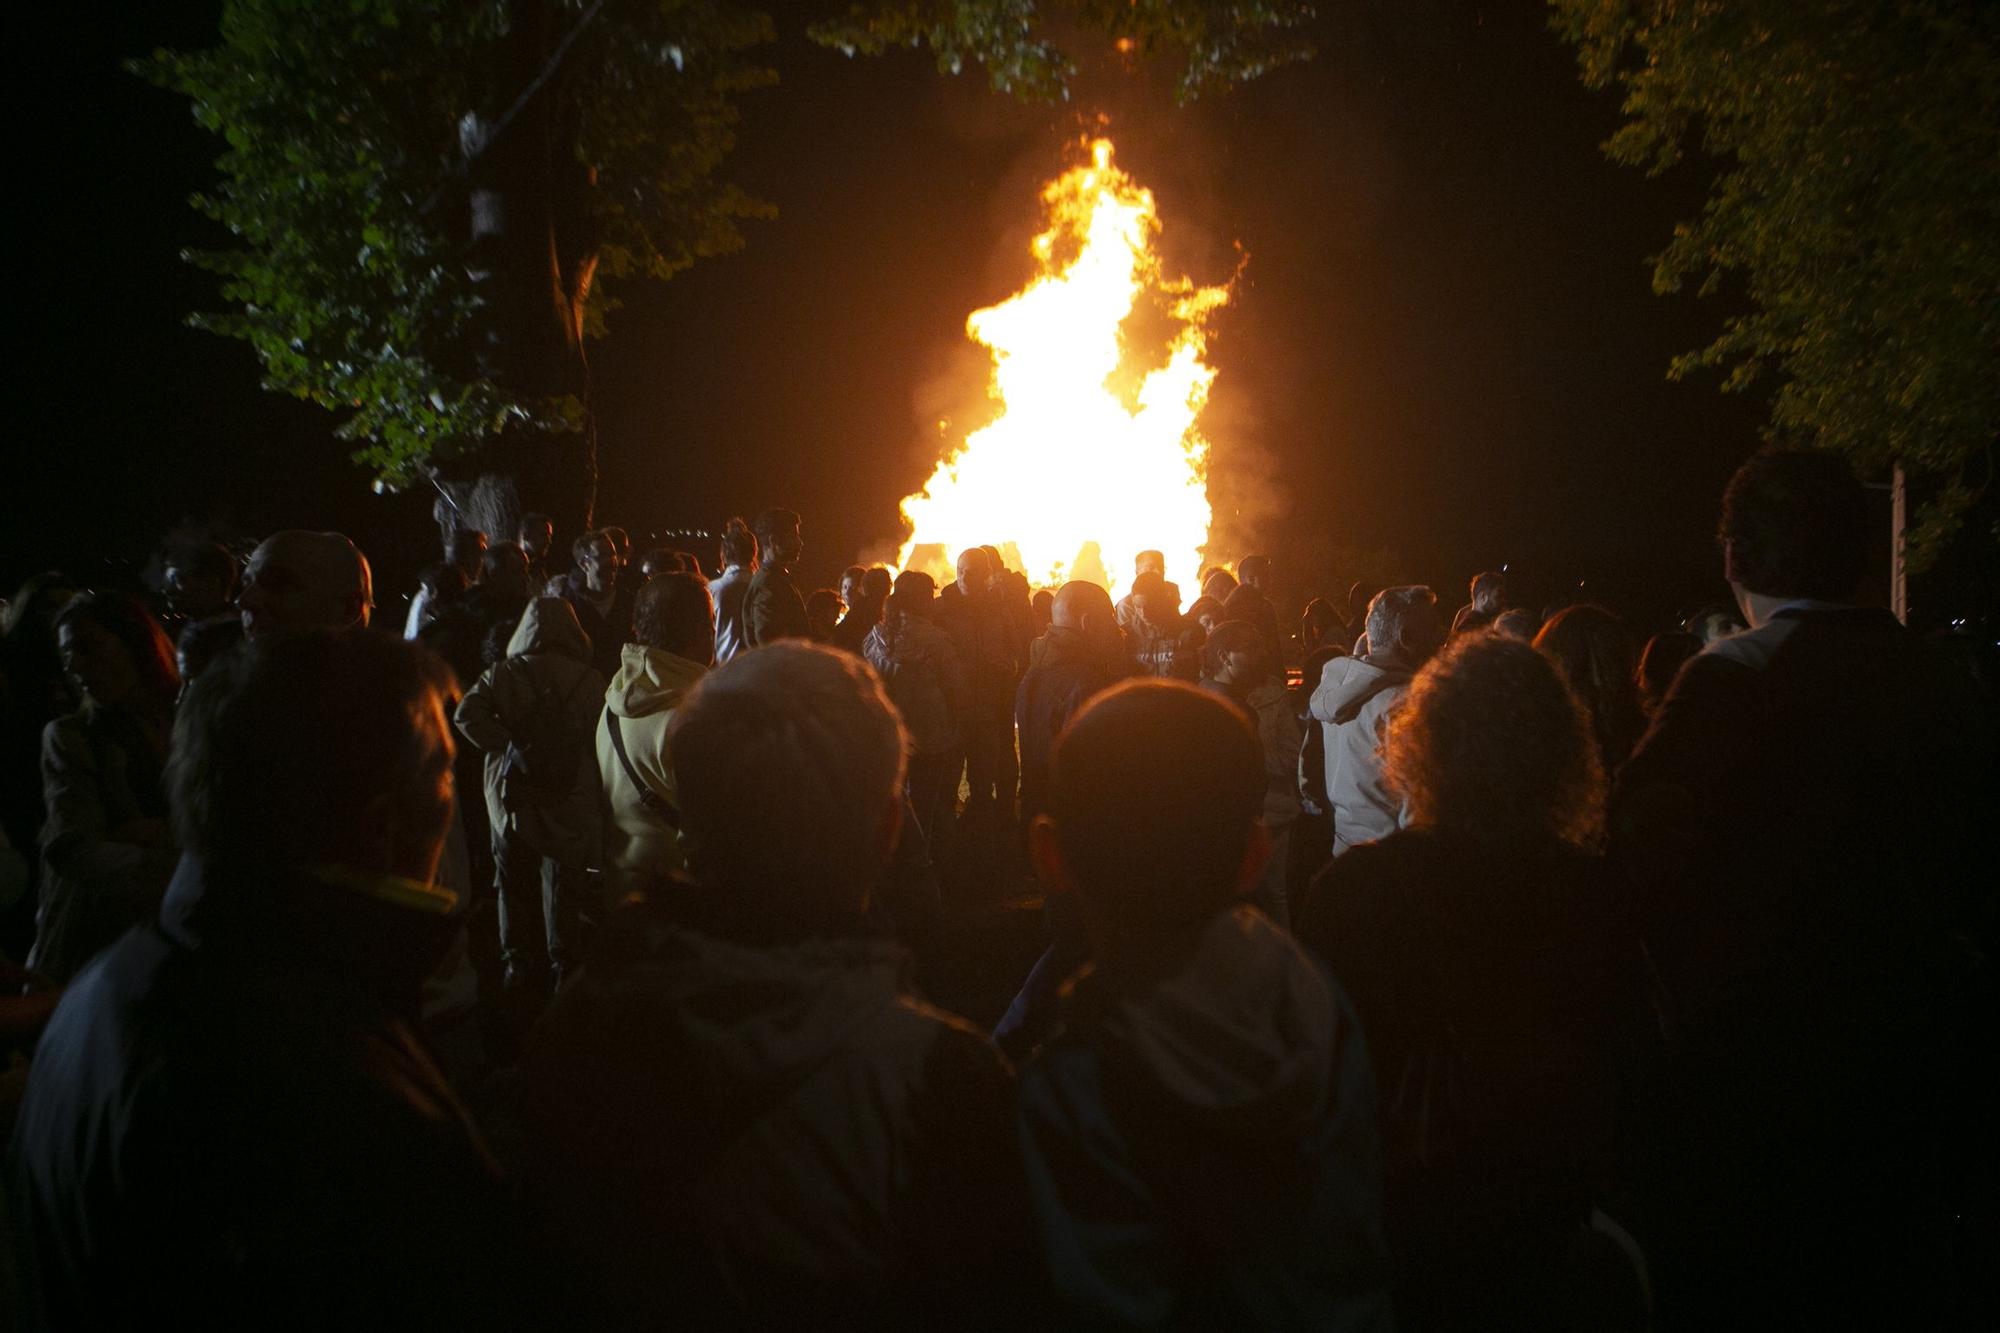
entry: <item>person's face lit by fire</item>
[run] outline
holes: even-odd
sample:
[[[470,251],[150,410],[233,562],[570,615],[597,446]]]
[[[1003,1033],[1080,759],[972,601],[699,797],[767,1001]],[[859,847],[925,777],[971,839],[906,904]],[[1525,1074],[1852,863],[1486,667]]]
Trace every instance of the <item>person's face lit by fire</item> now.
[[[522,522],[518,531],[518,541],[529,562],[540,561],[547,554],[553,539],[552,525],[545,520]]]
[[[842,602],[849,607],[855,606],[863,597],[863,575],[853,572],[848,572],[843,575],[839,590]]]
[[[616,549],[609,538],[599,536],[587,544],[579,557],[579,567],[585,578],[587,588],[594,593],[604,593],[615,588],[620,570]]]
[[[238,602],[246,634],[253,638],[276,631],[314,629],[343,629],[368,625],[372,603],[372,580],[366,561],[352,545],[337,534],[290,531],[273,535],[255,549],[245,570]]]
[[[978,595],[986,591],[991,582],[992,576],[991,562],[985,551],[978,548],[971,548],[960,554],[956,564],[956,581],[960,592],[968,596]]]
[[[781,569],[789,569],[801,556],[803,549],[802,531],[798,526],[792,526],[773,533],[765,563]]]

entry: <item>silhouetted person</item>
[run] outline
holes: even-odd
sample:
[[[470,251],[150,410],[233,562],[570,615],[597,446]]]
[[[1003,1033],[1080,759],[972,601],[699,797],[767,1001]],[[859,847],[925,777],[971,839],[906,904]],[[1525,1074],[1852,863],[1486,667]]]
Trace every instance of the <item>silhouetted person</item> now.
[[[1018,639],[1019,625],[1010,611],[1003,583],[1004,571],[987,548],[973,546],[959,555],[956,582],[939,601],[936,620],[952,639],[968,679],[972,709],[961,725],[968,793],[965,816],[970,823],[993,816],[1005,824],[1013,819],[1018,777],[1013,761],[1012,712],[1027,645]]]
[[[785,638],[809,638],[811,628],[802,597],[791,572],[803,549],[800,517],[787,509],[768,509],[757,515],[754,525],[761,564],[750,578],[744,601],[743,623],[744,646],[753,648]]]
[[[1255,725],[1266,777],[1261,817],[1273,848],[1265,872],[1255,886],[1254,902],[1280,925],[1289,925],[1287,870],[1292,828],[1300,813],[1298,768],[1305,727],[1281,672],[1274,669],[1268,644],[1256,626],[1244,621],[1225,621],[1209,638],[1202,652],[1204,667],[1201,686],[1241,707]]]
[[[532,512],[523,515],[517,527],[516,542],[522,550],[528,566],[528,585],[533,595],[541,597],[550,577],[557,572],[549,567],[549,555],[552,548],[554,531],[552,521],[544,514]]]
[[[1156,573],[1163,579],[1166,574],[1166,560],[1163,552],[1156,550],[1145,550],[1137,553],[1134,559],[1133,576],[1134,581],[1148,573]],[[1127,595],[1117,602],[1116,611],[1118,624],[1121,629],[1127,629],[1137,614],[1136,599],[1132,591],[1128,591]]]
[[[177,670],[183,690],[221,655],[232,650],[246,639],[240,617],[229,615],[203,620],[191,621],[184,625],[175,640],[175,657]]]
[[[529,603],[507,645],[505,657],[484,670],[457,706],[454,722],[468,745],[483,754],[483,786],[496,874],[500,942],[507,986],[519,989],[546,989],[577,961],[577,932],[587,869],[600,861],[603,847],[602,794],[593,739],[604,703],[605,681],[590,664],[591,648],[568,601],[543,597]]]
[[[816,645],[787,642],[742,655],[707,675],[684,701],[669,736],[691,881],[643,893],[611,922],[603,951],[557,999],[536,1034],[526,1076],[537,1253],[555,1282],[562,1311],[580,1327],[839,1328],[1021,1326],[996,1303],[1019,1298],[1025,1223],[1007,1069],[981,1036],[901,992],[902,950],[870,934],[864,915],[888,865],[902,810],[904,733],[875,676],[858,658]]]
[[[1635,647],[1630,632],[1616,615],[1601,607],[1587,604],[1568,607],[1544,625],[1532,643],[1556,662],[1588,713],[1604,771],[1613,774],[1629,755],[1645,724],[1637,691]]]
[[[41,770],[42,739],[48,723],[75,711],[79,701],[55,649],[53,619],[76,593],[72,584],[60,574],[50,570],[28,578],[8,601],[0,643],[0,820],[10,844],[30,868],[30,889],[0,916],[0,950],[14,958],[23,957],[32,943],[36,905],[33,878],[39,863],[40,830],[46,816]]]
[[[885,601],[880,619],[864,641],[862,654],[882,678],[888,695],[907,725],[912,743],[906,785],[911,804],[927,838],[938,840],[955,802],[957,774],[953,766],[961,750],[962,727],[973,705],[964,669],[952,640],[932,622],[930,604],[913,592],[896,592]]]
[[[443,658],[463,684],[469,685],[489,666],[503,658],[529,600],[528,566],[524,552],[511,542],[490,545],[481,556],[481,579],[462,593],[435,606],[433,621],[419,632],[419,641]]]
[[[372,575],[367,559],[349,539],[339,533],[287,530],[269,536],[254,550],[245,569],[238,604],[247,636],[256,639],[272,632],[319,628],[338,629],[369,626],[373,608]]]
[[[1407,828],[1339,856],[1308,892],[1298,914],[1297,937],[1329,962],[1364,1025],[1381,1100],[1390,1246],[1396,1272],[1399,1328],[1644,1328],[1640,1280],[1614,1228],[1586,1229],[1612,1186],[1620,1061],[1643,1041],[1642,954],[1617,881],[1600,855],[1605,783],[1588,717],[1554,663],[1528,645],[1496,635],[1463,634],[1419,672],[1386,725],[1384,783],[1407,807]]]
[[[1470,602],[1457,610],[1450,624],[1449,637],[1454,637],[1488,627],[1503,611],[1506,599],[1506,577],[1503,572],[1489,570],[1476,575],[1470,583]]]
[[[1388,835],[1401,824],[1401,802],[1383,785],[1379,747],[1386,719],[1411,679],[1441,644],[1444,635],[1431,590],[1418,584],[1384,590],[1370,602],[1366,622],[1367,655],[1338,657],[1327,662],[1310,699],[1310,714],[1321,725],[1325,765],[1325,789],[1333,812],[1332,849],[1336,856],[1361,843]]]
[[[1056,595],[1052,623],[1040,661],[1025,674],[1020,684],[1015,709],[1021,765],[1021,811],[1024,821],[1042,812],[1046,805],[1051,762],[1056,741],[1064,726],[1089,698],[1130,673],[1112,602],[1103,588],[1087,581],[1065,583]]]
[[[1238,564],[1239,587],[1224,600],[1225,619],[1248,621],[1264,635],[1274,664],[1281,664],[1284,647],[1275,600],[1277,590],[1271,558],[1260,553],[1244,556]]]
[[[159,625],[138,598],[127,594],[85,594],[70,602],[54,620],[57,651],[83,702],[78,713],[48,723],[41,745],[45,821],[41,830],[41,892],[34,945],[26,965],[61,984],[127,929],[155,915],[178,856],[168,825],[162,778],[180,683],[172,649]]]
[[[721,573],[708,585],[716,626],[715,660],[718,665],[730,659],[745,646],[744,604],[750,579],[758,567],[758,541],[743,518],[732,517],[727,523],[720,543]]]
[[[1657,1100],[1664,1134],[1651,1190],[1663,1307],[1692,1326],[1734,1319],[1807,1326],[1925,1327],[1940,1321],[1954,1215],[1966,1211],[1965,1150],[1942,1139],[1951,1115],[1990,1118],[1990,1110],[1963,1110],[1967,1079],[1990,1077],[1990,1025],[1970,1017],[1963,937],[1989,927],[1993,737],[1974,684],[1882,609],[1855,604],[1873,544],[1871,504],[1847,462],[1833,453],[1772,451],[1750,459],[1724,490],[1719,534],[1726,574],[1749,629],[1712,642],[1684,668],[1616,785],[1613,850],[1634,878],[1636,905],[1675,1020],[1668,1078]]]
[[[1245,904],[1270,851],[1259,820],[1266,780],[1259,743],[1240,711],[1179,682],[1133,681],[1101,695],[1074,718],[1057,745],[1048,813],[1030,827],[1030,856],[1049,891],[1075,900],[1092,958],[1061,993],[1059,1026],[1021,1070],[1020,1127],[1046,1263],[1064,1325],[1082,1328],[1387,1329],[1390,1325],[1372,1089],[1360,1030],[1335,984],[1279,927]]]
[[[634,622],[634,641],[623,646],[619,669],[602,695],[603,713],[594,733],[594,756],[608,814],[604,864],[613,894],[618,898],[682,870],[679,799],[669,747],[669,730],[676,711],[710,664],[716,635],[706,587],[698,577],[675,572],[650,580],[641,592]]]
[[[622,578],[623,567],[615,541],[604,531],[582,533],[572,546],[579,577],[573,584],[568,598],[592,647],[591,665],[607,679],[616,673],[622,649],[631,634],[636,579]]]
[[[805,601],[809,638],[815,642],[831,643],[845,607],[841,595],[832,588],[820,588],[807,595]]]
[[[431,885],[450,811],[449,740],[434,668],[389,636],[301,632],[260,639],[217,662],[189,693],[177,725],[169,779],[176,832],[205,868],[201,897],[185,923],[135,927],[72,984],[39,1046],[14,1136],[10,1193],[22,1237],[34,1324],[48,1327],[342,1327],[491,1325],[509,1311],[502,1203],[490,1159],[412,1026],[421,983],[450,937],[450,895]]]
[[[1681,668],[1702,650],[1702,640],[1694,634],[1677,631],[1655,634],[1647,642],[1641,654],[1636,674],[1642,710],[1648,720],[1657,714]]]
[[[875,566],[862,571],[858,579],[843,579],[842,597],[848,607],[833,636],[835,645],[858,655],[862,654],[864,641],[881,620],[884,605],[892,590],[891,575],[886,568]]]
[[[234,601],[241,576],[234,557],[220,543],[182,539],[168,542],[161,579],[171,617],[183,624],[234,615]]]
[[[1136,674],[1195,682],[1200,677],[1202,630],[1185,620],[1180,613],[1178,589],[1158,574],[1148,572],[1135,578],[1130,598],[1134,611],[1124,626],[1127,647]]]

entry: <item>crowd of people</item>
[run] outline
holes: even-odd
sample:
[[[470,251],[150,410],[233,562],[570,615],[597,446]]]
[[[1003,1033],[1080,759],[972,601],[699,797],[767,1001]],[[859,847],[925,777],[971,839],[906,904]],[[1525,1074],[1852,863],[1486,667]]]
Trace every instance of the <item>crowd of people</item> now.
[[[1993,681],[1858,598],[1868,540],[1863,488],[1832,454],[1770,451],[1747,462],[1724,493],[1718,541],[1735,603],[1640,642],[1607,607],[1518,608],[1502,571],[1478,574],[1456,615],[1415,584],[1281,606],[1272,560],[1252,554],[1182,590],[1142,551],[1126,596],[1080,580],[1039,592],[990,545],[959,553],[953,580],[855,565],[830,589],[800,587],[801,516],[779,508],[729,522],[712,557],[633,548],[619,528],[579,533],[563,565],[546,516],[506,533],[456,532],[393,634],[380,627],[369,560],[339,533],[276,532],[242,562],[202,541],[165,551],[162,603],[38,576],[6,605],[0,903],[1,1114],[12,1120],[0,1293],[30,1327],[97,1328],[236,1319],[272,1326],[1403,1329],[1959,1327],[1993,1306],[1992,856],[1981,836],[1995,796]],[[940,1006],[967,955],[1004,953],[982,893],[1015,864],[1042,926],[995,1010],[973,1022]]]

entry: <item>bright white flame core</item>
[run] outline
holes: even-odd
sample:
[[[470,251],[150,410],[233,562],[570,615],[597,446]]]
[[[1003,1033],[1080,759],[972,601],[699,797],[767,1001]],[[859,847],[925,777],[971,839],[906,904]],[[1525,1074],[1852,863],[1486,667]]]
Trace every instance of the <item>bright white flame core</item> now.
[[[1070,578],[1092,578],[1120,596],[1130,583],[1135,552],[1156,548],[1166,554],[1167,576],[1193,596],[1212,517],[1206,491],[1207,444],[1195,427],[1217,372],[1204,363],[1206,315],[1227,301],[1227,289],[1166,280],[1151,245],[1159,230],[1153,195],[1111,164],[1112,144],[1101,138],[1091,145],[1092,160],[1055,179],[1042,192],[1048,225],[1031,246],[1039,273],[1019,294],[968,317],[967,333],[994,356],[991,396],[1001,404],[1000,414],[940,463],[922,493],[906,498],[901,509],[913,530],[898,559],[899,567],[924,569],[947,583],[952,559],[969,546],[995,542],[1036,586],[1055,586]],[[1130,408],[1111,384],[1130,352],[1122,325],[1147,296],[1166,319],[1165,362],[1139,376]]]

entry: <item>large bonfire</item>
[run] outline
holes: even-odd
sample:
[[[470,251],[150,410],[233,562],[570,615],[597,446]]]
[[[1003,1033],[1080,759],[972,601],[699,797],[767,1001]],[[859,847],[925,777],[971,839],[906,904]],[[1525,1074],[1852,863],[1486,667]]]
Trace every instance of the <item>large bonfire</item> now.
[[[1129,585],[1135,552],[1153,548],[1165,552],[1168,577],[1193,590],[1209,535],[1211,513],[1206,490],[1208,446],[1196,428],[1216,372],[1204,362],[1206,317],[1227,300],[1227,288],[1166,279],[1153,246],[1160,229],[1153,195],[1112,164],[1112,143],[1100,138],[1089,145],[1090,158],[1046,185],[1042,195],[1048,225],[1030,245],[1037,275],[1013,297],[969,316],[967,335],[990,350],[994,362],[990,390],[999,414],[942,460],[921,493],[905,498],[901,510],[913,529],[897,563],[949,580],[952,559],[969,545],[995,544],[1039,587],[1079,577],[1101,582],[1117,596]]]

